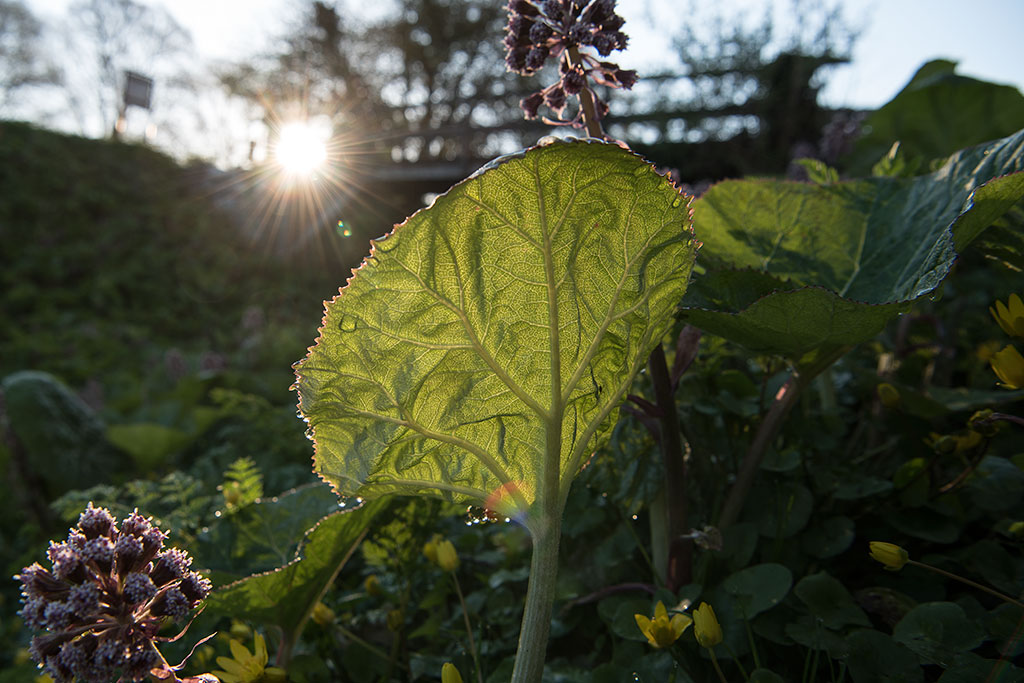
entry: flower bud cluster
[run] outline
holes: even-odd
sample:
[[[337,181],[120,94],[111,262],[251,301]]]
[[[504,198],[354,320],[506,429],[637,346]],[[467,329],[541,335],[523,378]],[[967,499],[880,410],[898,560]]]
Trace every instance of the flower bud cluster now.
[[[27,627],[48,632],[33,638],[29,654],[56,683],[75,680],[106,682],[120,675],[123,680],[140,681],[153,669],[166,665],[153,643],[166,619],[181,620],[209,594],[211,582],[190,569],[191,558],[181,550],[163,547],[167,536],[136,510],[118,524],[109,511],[89,504],[63,543],[51,542],[47,552],[50,570],[35,562],[13,578],[20,580],[23,606],[20,613]]]
[[[541,69],[550,57],[559,60],[559,81],[522,100],[520,104],[527,119],[537,118],[540,105],[545,104],[558,115],[560,123],[579,124],[580,115],[569,121],[564,118],[568,96],[578,96],[585,91],[593,98],[597,116],[601,119],[607,112],[607,106],[593,91],[589,81],[610,87],[630,89],[636,81],[636,71],[621,69],[613,62],[601,61],[586,52],[579,52],[579,48],[592,48],[600,57],[608,57],[612,51],[626,48],[628,37],[621,29],[625,21],[615,12],[615,0],[509,0],[507,8],[509,16],[505,40],[507,69],[523,75],[531,75]],[[577,59],[569,59],[572,51],[579,55]]]

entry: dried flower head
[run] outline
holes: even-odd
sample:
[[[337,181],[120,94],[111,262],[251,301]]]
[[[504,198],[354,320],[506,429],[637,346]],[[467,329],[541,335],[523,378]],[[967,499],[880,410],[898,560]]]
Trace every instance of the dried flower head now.
[[[589,48],[602,57],[608,57],[612,51],[625,49],[629,37],[621,31],[624,21],[615,11],[615,0],[509,0],[507,8],[509,17],[504,44],[506,48],[506,67],[513,72],[529,76],[540,70],[550,57],[559,61],[560,79],[540,91],[523,99],[520,104],[527,119],[537,118],[540,104],[544,103],[557,114],[559,120],[547,122],[581,125],[582,107],[571,119],[566,116],[566,95],[593,100],[596,116],[601,119],[607,112],[607,106],[592,89],[591,82],[613,88],[631,88],[636,81],[636,71],[621,69],[612,62],[602,61],[580,48]]]
[[[134,512],[118,524],[107,509],[93,507],[91,502],[69,533],[68,542],[50,544],[47,554],[52,567],[48,569],[35,562],[13,577],[21,582],[23,608],[20,613],[27,627],[47,632],[34,637],[28,652],[55,682],[82,681],[142,680],[154,669],[170,670],[155,646],[159,631],[168,619],[181,620],[210,593],[210,581],[188,569],[192,559],[180,549],[163,549],[164,536],[150,519]]]

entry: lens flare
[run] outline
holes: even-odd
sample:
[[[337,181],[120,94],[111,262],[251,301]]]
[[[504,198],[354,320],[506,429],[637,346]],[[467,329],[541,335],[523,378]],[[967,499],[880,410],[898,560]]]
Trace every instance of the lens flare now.
[[[327,134],[307,122],[298,121],[283,125],[279,133],[279,137],[274,149],[274,154],[277,161],[287,172],[297,175],[309,175],[322,166],[327,159]]]

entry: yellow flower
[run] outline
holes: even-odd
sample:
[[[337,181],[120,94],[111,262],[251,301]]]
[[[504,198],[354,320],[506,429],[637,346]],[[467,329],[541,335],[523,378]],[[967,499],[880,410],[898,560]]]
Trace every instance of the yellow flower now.
[[[424,556],[433,564],[437,564],[437,547],[442,538],[440,534],[434,534],[430,541],[424,544],[423,551]]]
[[[438,566],[444,571],[448,572],[452,572],[459,566],[459,558],[452,542],[448,540],[443,540],[437,544],[436,554]]]
[[[722,642],[723,638],[721,627],[717,619],[713,609],[709,604],[702,602],[700,606],[695,610],[693,615],[695,636],[699,644],[704,647],[710,649]]]
[[[901,547],[890,543],[873,541],[869,543],[870,556],[877,561],[883,564],[887,570],[897,571],[903,568],[909,559],[907,551]]]
[[[670,619],[663,603],[659,601],[656,606],[653,620],[642,614],[635,614],[635,620],[641,631],[646,637],[651,645],[656,648],[667,648],[675,642],[692,622],[691,618],[682,614],[674,614]]]
[[[1006,346],[1004,349],[995,354],[990,361],[991,367],[1002,382],[1001,386],[1010,389],[1017,389],[1024,388],[1024,358],[1014,346]]]
[[[322,627],[326,627],[334,622],[335,616],[335,612],[321,602],[317,602],[311,614],[312,620]]]
[[[1011,336],[1024,338],[1024,303],[1016,293],[1010,295],[1007,306],[1000,301],[996,301],[994,309],[990,306],[990,312],[1004,331]]]
[[[262,635],[258,633],[255,636],[254,650],[251,652],[237,640],[231,639],[229,644],[233,658],[217,657],[217,663],[225,670],[212,672],[223,683],[283,683],[287,678],[286,672],[278,667],[267,667],[268,656],[265,641]]]
[[[443,663],[442,672],[442,683],[463,683],[463,680],[457,668],[450,662]]]

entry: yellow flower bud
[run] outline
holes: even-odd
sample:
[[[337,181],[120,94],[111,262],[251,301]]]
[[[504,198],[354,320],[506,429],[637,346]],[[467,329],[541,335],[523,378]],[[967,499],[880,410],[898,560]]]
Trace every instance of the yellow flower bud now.
[[[288,678],[285,670],[278,667],[272,667],[268,667],[264,670],[262,678],[259,679],[259,683],[287,683]]]
[[[699,644],[704,647],[710,649],[722,642],[723,638],[722,630],[713,609],[709,604],[702,602],[700,606],[695,610],[693,615],[695,636]]]
[[[900,392],[896,387],[888,383],[881,383],[875,388],[879,399],[884,406],[891,409],[897,407],[900,403]]]
[[[335,612],[321,602],[317,602],[313,609],[311,616],[314,622],[315,622],[322,627],[326,627],[334,622],[335,616]]]
[[[370,596],[379,597],[385,593],[378,578],[376,575],[369,575],[364,582],[364,589]]]
[[[1024,388],[1024,357],[1014,346],[1006,346],[1004,349],[994,354],[990,361],[990,365],[997,376],[1002,382],[1000,386],[1009,389],[1017,389]]]
[[[901,547],[890,543],[873,541],[869,543],[870,556],[877,561],[883,564],[887,570],[896,571],[902,569],[909,559],[907,551]]]
[[[1008,528],[1008,534],[1018,537],[1024,537],[1024,521],[1016,521],[1011,524]]]
[[[442,671],[442,683],[463,683],[463,680],[459,671],[452,663],[447,662],[443,664]]]
[[[997,300],[994,308],[990,307],[990,312],[1004,331],[1011,336],[1024,338],[1024,303],[1018,295],[1015,293],[1010,295],[1007,306]]]
[[[434,534],[431,540],[425,543],[423,547],[423,554],[432,564],[437,564],[437,548],[438,544],[441,540],[440,534]]]
[[[393,609],[388,612],[386,616],[386,622],[389,630],[396,633],[400,631],[404,623],[404,612],[400,609]]]
[[[438,566],[444,571],[451,572],[455,571],[459,564],[459,559],[453,544],[448,540],[444,540],[437,544],[437,549],[436,553]]]
[[[664,604],[660,600],[656,605],[653,619],[641,614],[633,615],[640,630],[646,637],[651,645],[656,648],[665,648],[672,645],[692,622],[690,617],[678,613],[669,618]]]
[[[975,412],[968,420],[968,428],[986,438],[993,438],[999,431],[1001,426],[1000,422],[992,420],[993,411],[990,409],[984,409]]]

